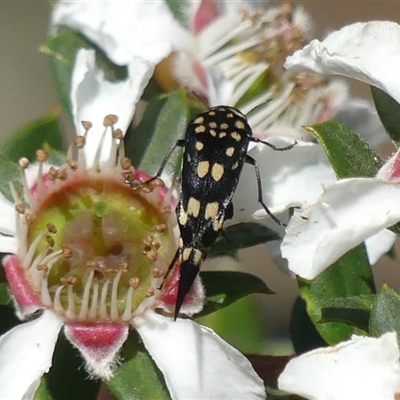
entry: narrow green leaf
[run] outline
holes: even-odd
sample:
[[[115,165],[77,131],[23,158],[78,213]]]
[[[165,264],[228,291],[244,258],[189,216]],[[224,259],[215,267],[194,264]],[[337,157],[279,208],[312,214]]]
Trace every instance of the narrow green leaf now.
[[[222,338],[243,353],[254,354],[261,353],[265,348],[265,327],[260,316],[260,311],[259,304],[254,296],[248,296],[241,299],[227,307],[208,315],[195,320],[201,324],[210,327]]]
[[[60,98],[61,102],[65,108],[71,114],[70,94],[71,84],[71,78],[77,51],[82,48],[96,50],[96,63],[103,71],[107,79],[112,81],[126,79],[127,75],[126,67],[122,66],[117,66],[110,61],[101,50],[79,33],[66,27],[60,27],[55,35],[47,39],[41,48],[42,52],[49,56],[50,61],[53,72],[55,78],[56,88]]]
[[[197,318],[211,313],[226,307],[240,299],[248,295],[256,293],[267,294],[273,294],[274,292],[267,286],[263,280],[253,275],[247,273],[235,271],[205,271],[200,273],[201,278],[206,290],[206,298],[203,310],[199,314],[195,314]]]
[[[311,319],[319,333],[328,344],[335,344],[348,339],[353,334],[360,331],[353,326],[338,322],[321,322],[322,309],[327,302],[335,299],[352,297],[356,296],[371,295],[375,293],[374,281],[364,244],[362,244],[351,250],[343,256],[329,268],[312,281],[307,281],[300,278],[298,280],[301,297],[306,301],[308,313]]]
[[[316,329],[307,312],[307,303],[298,295],[293,305],[290,323],[290,334],[293,346],[296,354],[301,354],[312,350],[318,348],[327,346],[327,343],[323,339]]]
[[[216,242],[209,250],[209,257],[223,256],[226,255],[230,256],[236,253],[237,250],[254,246],[274,240],[280,239],[279,235],[265,226],[252,222],[247,223],[241,223],[229,226],[219,236]]]
[[[143,344],[139,344],[139,340],[135,332],[131,332],[129,337],[123,347],[121,354],[123,362],[110,380],[106,382],[110,390],[118,400],[139,400],[146,399],[169,400],[170,398],[162,373],[158,369],[151,357],[144,348]]]
[[[60,126],[60,109],[55,109],[45,116],[35,121],[24,126],[2,145],[0,150],[0,154],[7,157],[11,160],[17,162],[21,157],[26,157],[31,161],[36,160],[36,150],[43,148],[51,148],[57,150],[63,150],[63,143],[62,134]]]
[[[21,323],[20,321],[16,316],[14,308],[8,305],[1,305],[0,303],[0,336],[2,335],[17,325]]]
[[[78,399],[93,400],[97,399],[101,381],[90,379],[88,375],[83,367],[84,361],[79,353],[62,334],[60,334],[55,349],[52,366],[49,372],[42,377],[42,381],[36,394],[33,400],[65,400]]]
[[[327,322],[331,321],[342,322],[356,327],[367,332],[369,331],[369,321],[372,305],[375,299],[376,295],[364,295],[362,296],[357,296],[333,299],[328,301],[322,306],[321,313],[321,322]]]
[[[11,298],[10,296],[8,284],[5,282],[0,282],[0,305],[7,305],[11,303]]]
[[[330,121],[304,128],[316,137],[324,149],[330,163],[335,171],[338,178],[363,177],[374,177],[377,173],[383,164],[382,160],[359,135],[346,126],[336,121]]]
[[[18,165],[7,158],[1,155],[0,156],[0,191],[9,201],[14,202],[13,197],[11,193],[10,184],[11,181],[17,181],[20,177],[20,173]]]
[[[386,332],[395,331],[400,335],[400,295],[386,285],[383,286],[377,295],[371,311],[370,324],[370,333],[374,336],[379,336]]]
[[[138,127],[128,132],[125,138],[125,146],[127,155],[131,158],[135,167],[139,167],[147,172],[151,174],[155,174],[160,166],[168,151],[175,143],[177,139],[183,138],[186,126],[188,121],[187,114],[187,103],[184,91],[180,90],[168,94],[159,96],[151,100]],[[165,171],[174,176],[180,163],[180,151],[176,150],[171,156]]]
[[[166,0],[166,3],[170,9],[175,18],[185,27],[189,27],[189,20],[188,16],[189,4],[187,0],[178,0],[180,1],[172,0]]]
[[[381,121],[396,147],[400,147],[400,104],[385,92],[378,88],[371,85],[371,91],[374,102],[379,116]]]

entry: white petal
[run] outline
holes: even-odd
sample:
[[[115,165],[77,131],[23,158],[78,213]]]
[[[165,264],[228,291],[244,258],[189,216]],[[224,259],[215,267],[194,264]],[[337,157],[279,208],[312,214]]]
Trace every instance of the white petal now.
[[[39,385],[41,376],[48,371],[51,365],[55,345],[61,328],[63,323],[56,315],[49,311],[44,311],[43,315],[33,321],[21,324],[11,330],[0,338],[0,399],[8,400],[27,399],[32,399],[35,391]]]
[[[52,15],[52,23],[56,25],[66,25],[82,33],[102,49],[113,62],[119,65],[125,65],[133,62],[136,57],[140,57],[157,64],[173,50],[182,49],[187,39],[188,34],[173,16],[165,1],[133,1],[129,0],[111,1],[78,1],[60,0],[54,8]]]
[[[336,74],[351,77],[381,88],[400,103],[400,87],[398,83],[398,72],[400,68],[400,25],[387,21],[372,21],[372,22],[352,24],[332,33],[323,41],[314,40],[288,58],[284,66],[288,69],[299,71],[307,69],[323,75]]]
[[[0,233],[2,234],[16,236],[16,215],[15,206],[0,192],[0,207],[1,211],[0,218]]]
[[[119,116],[117,126],[125,133],[132,119],[136,106],[154,70],[154,65],[136,57],[128,67],[128,78],[124,81],[112,82],[105,80],[103,71],[95,66],[95,51],[82,49],[77,54],[72,79],[71,100],[75,126],[77,134],[84,134],[84,129],[81,124],[82,121],[89,121],[93,124],[88,136],[85,148],[87,150],[88,164],[91,165],[104,131],[103,121],[105,116],[112,114]],[[102,155],[102,159],[108,160],[111,146],[111,136],[105,138]]]
[[[290,361],[279,378],[278,385],[280,389],[297,394],[311,400],[353,400],[357,399],[370,400],[393,400],[396,393],[400,392],[400,374],[399,351],[395,332],[383,334],[380,338],[372,338],[357,336],[353,336],[351,340],[332,347],[318,349],[304,354]]]
[[[289,269],[305,279],[313,279],[345,253],[373,235],[394,224],[400,220],[400,185],[374,178],[352,178],[339,181],[323,193],[318,202],[304,211],[299,211],[292,217],[287,229],[281,248],[283,257],[287,258],[289,262]]]
[[[324,187],[336,181],[335,174],[328,162],[320,145],[308,142],[298,142],[293,149],[286,151],[275,151],[265,145],[259,144],[249,151],[249,155],[256,160],[260,170],[263,192],[264,202],[273,213],[280,213],[291,207],[306,207],[314,203],[322,192]],[[257,183],[253,165],[245,165],[234,198],[234,221],[236,222],[252,218],[262,218],[267,215],[257,199]],[[279,148],[292,144],[293,140],[285,140],[281,138],[270,138],[269,141]]]
[[[353,130],[364,138],[368,142],[371,147],[376,148],[385,142],[389,139],[388,135],[380,120],[376,111],[370,102],[365,99],[357,98],[353,98],[346,101],[340,111],[335,115],[335,119],[348,126]]]
[[[397,238],[396,234],[386,229],[385,229],[365,240],[368,258],[371,265],[375,264],[378,260],[392,248]]]
[[[18,239],[15,237],[0,235],[0,253],[6,253],[17,254],[18,248]]]
[[[248,360],[239,352],[224,341],[211,330],[188,320],[179,319],[175,322],[170,318],[164,317],[149,311],[144,316],[142,321],[134,320],[134,326],[138,331],[147,349],[164,375],[170,394],[173,399],[209,400],[214,399],[222,400],[241,399],[265,399],[265,392],[262,380],[257,376]]]

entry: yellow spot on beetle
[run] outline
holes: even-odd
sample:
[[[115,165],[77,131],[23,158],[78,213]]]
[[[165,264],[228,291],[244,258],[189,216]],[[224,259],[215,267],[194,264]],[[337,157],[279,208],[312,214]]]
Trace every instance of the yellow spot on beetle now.
[[[193,249],[193,254],[194,252],[193,258],[193,262],[195,265],[200,266],[203,261],[204,257],[203,258],[203,253],[198,249]]]
[[[230,136],[236,141],[238,142],[240,141],[242,137],[241,136],[238,132],[234,131],[235,132],[231,132]]]
[[[210,128],[214,129],[217,128],[217,123],[215,122],[211,122],[208,124]]]
[[[194,120],[193,123],[198,124],[203,124],[204,122],[204,117],[200,116]]]
[[[186,212],[182,209],[180,209],[179,216],[178,215],[179,223],[183,226],[185,226],[186,225],[188,220],[188,216]]]
[[[228,157],[232,157],[233,153],[234,154],[235,149],[234,147],[230,147],[226,149],[226,154]]]
[[[197,167],[197,173],[200,178],[202,178],[208,174],[209,170],[210,165],[208,161],[200,161]]]
[[[200,125],[195,128],[195,133],[203,133],[207,130],[206,129],[205,125]]]
[[[227,116],[227,118],[233,118],[234,117],[233,113],[228,113]]]
[[[223,165],[219,164],[220,163],[216,163],[212,165],[211,175],[215,181],[219,181],[222,177],[224,173],[224,169]]]
[[[182,253],[182,260],[185,261],[189,260],[191,254],[193,249],[191,247],[187,247],[186,249],[185,247]]]
[[[188,203],[187,211],[188,215],[191,215],[196,218],[197,217],[198,217],[200,209],[200,201],[192,197],[190,197]]]
[[[216,115],[215,111],[209,111],[208,114],[210,116],[215,116]]]
[[[204,148],[204,144],[202,142],[198,141],[197,141],[195,146],[198,151],[200,151]]]
[[[227,135],[225,131],[222,132],[220,132],[219,137],[219,138],[223,138],[227,136],[225,135]]]
[[[229,128],[229,125],[225,123],[223,123],[220,125],[220,129],[223,130],[225,130]]]
[[[208,132],[210,132],[211,136],[216,137],[216,135],[217,135],[215,130],[212,129]]]
[[[206,205],[205,214],[205,219],[213,219],[217,217],[219,209],[219,203],[217,202],[211,202],[213,203],[209,203]]]
[[[239,129],[245,130],[245,125],[241,120],[237,120],[235,123],[235,127]]]

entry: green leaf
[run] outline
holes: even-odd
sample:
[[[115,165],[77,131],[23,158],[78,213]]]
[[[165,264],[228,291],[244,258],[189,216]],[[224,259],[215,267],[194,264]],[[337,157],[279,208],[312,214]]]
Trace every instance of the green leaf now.
[[[375,299],[376,295],[366,295],[362,296],[356,296],[329,300],[322,306],[321,315],[321,322],[327,322],[331,321],[342,322],[359,328],[367,332],[369,329],[369,321],[372,305]]]
[[[18,181],[20,177],[20,173],[19,166],[15,163],[11,161],[7,158],[1,155],[0,156],[0,191],[9,201],[14,202],[10,187],[10,182]]]
[[[8,141],[1,146],[0,154],[7,157],[11,160],[17,162],[21,157],[26,157],[31,161],[36,160],[36,150],[41,149],[46,149],[51,148],[57,150],[63,150],[63,145],[62,134],[60,126],[60,110],[57,109],[52,111],[44,117],[26,125],[14,134],[12,136]]]
[[[380,291],[377,295],[371,311],[370,324],[370,333],[374,336],[379,336],[386,332],[395,331],[400,335],[400,295],[384,284]]]
[[[237,250],[258,245],[266,242],[280,239],[279,235],[265,226],[252,222],[247,223],[241,223],[230,226],[223,230],[223,234],[220,234],[216,242],[209,250],[209,257],[223,256],[226,255],[231,256],[235,254]]]
[[[263,280],[251,274],[235,271],[202,271],[200,275],[206,291],[206,298],[203,310],[195,316],[198,317],[206,315],[226,307],[240,299],[248,295],[256,293],[267,294],[274,294],[274,292],[267,286]]]
[[[169,392],[166,387],[162,373],[158,369],[151,357],[144,348],[143,344],[139,344],[139,339],[135,332],[131,332],[129,337],[123,347],[121,354],[123,362],[110,380],[106,382],[107,385],[116,398],[120,400],[140,400],[145,399],[170,400]]]
[[[363,177],[374,177],[377,173],[383,164],[383,160],[379,157],[359,135],[346,126],[336,121],[330,121],[304,128],[316,137],[324,149],[330,163],[335,171],[338,178]]]
[[[71,86],[71,77],[75,62],[76,53],[82,48],[96,50],[96,63],[104,72],[106,79],[113,81],[126,79],[127,75],[127,70],[125,66],[117,66],[111,62],[101,50],[95,45],[89,41],[82,35],[66,27],[60,27],[55,35],[47,39],[41,48],[42,52],[49,56],[51,65],[55,79],[57,92],[64,107],[71,114],[70,92]]]
[[[307,312],[307,303],[298,295],[293,306],[290,322],[290,334],[293,346],[296,354],[301,354],[320,347],[326,347],[327,343],[322,338],[316,329]]]
[[[41,383],[35,394],[34,400],[65,400],[78,399],[93,400],[97,399],[101,381],[90,379],[83,366],[83,360],[80,354],[61,333],[55,348],[52,366],[49,372],[42,377]]]
[[[254,354],[261,353],[265,348],[265,327],[261,318],[259,304],[255,296],[248,296],[241,299],[227,307],[208,315],[195,320],[201,324],[210,327],[223,339],[243,353]]]
[[[189,19],[188,14],[189,4],[187,0],[178,0],[180,1],[172,0],[166,0],[166,3],[170,9],[170,10],[176,19],[185,27],[189,27]]]
[[[327,302],[334,299],[375,294],[375,290],[373,276],[366,252],[364,244],[362,244],[349,251],[331,266],[312,281],[307,281],[298,277],[299,288],[301,297],[307,302],[307,311],[318,332],[327,343],[331,345],[349,339],[353,333],[359,333],[358,329],[352,326],[338,322],[321,322],[322,309]]]
[[[5,282],[0,282],[0,305],[7,305],[11,303],[11,298],[10,296],[8,284]]]
[[[385,92],[378,88],[371,85],[371,91],[374,102],[379,116],[381,121],[396,147],[400,147],[400,104]]]
[[[0,336],[2,335],[17,325],[21,323],[21,322],[16,316],[16,314],[14,308],[8,305],[1,305],[0,303]]]
[[[167,153],[175,143],[177,139],[183,138],[188,119],[187,115],[188,111],[186,98],[183,90],[179,90],[165,95],[158,96],[150,101],[144,114],[141,122],[138,127],[128,132],[125,138],[125,146],[128,157],[132,159],[134,165],[153,175],[156,173]],[[176,151],[172,154],[165,170],[169,175],[175,175],[177,168],[180,164],[180,152]]]

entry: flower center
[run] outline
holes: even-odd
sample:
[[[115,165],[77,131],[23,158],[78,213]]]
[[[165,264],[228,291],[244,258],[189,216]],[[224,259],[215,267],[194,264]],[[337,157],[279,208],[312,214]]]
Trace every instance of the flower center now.
[[[166,262],[163,248],[171,246],[164,215],[146,201],[142,195],[133,191],[129,187],[110,180],[87,178],[72,181],[60,190],[53,192],[45,200],[29,227],[28,234],[28,243],[32,243],[46,232],[45,236],[39,242],[34,254],[37,278],[32,280],[36,290],[43,290],[42,279],[46,279],[48,294],[47,305],[51,301],[59,311],[66,310],[66,318],[74,318],[94,320],[98,318],[102,320],[109,318],[113,320],[122,316],[131,319],[132,313],[145,299],[153,296],[156,289],[153,284],[154,276],[165,270]]]

